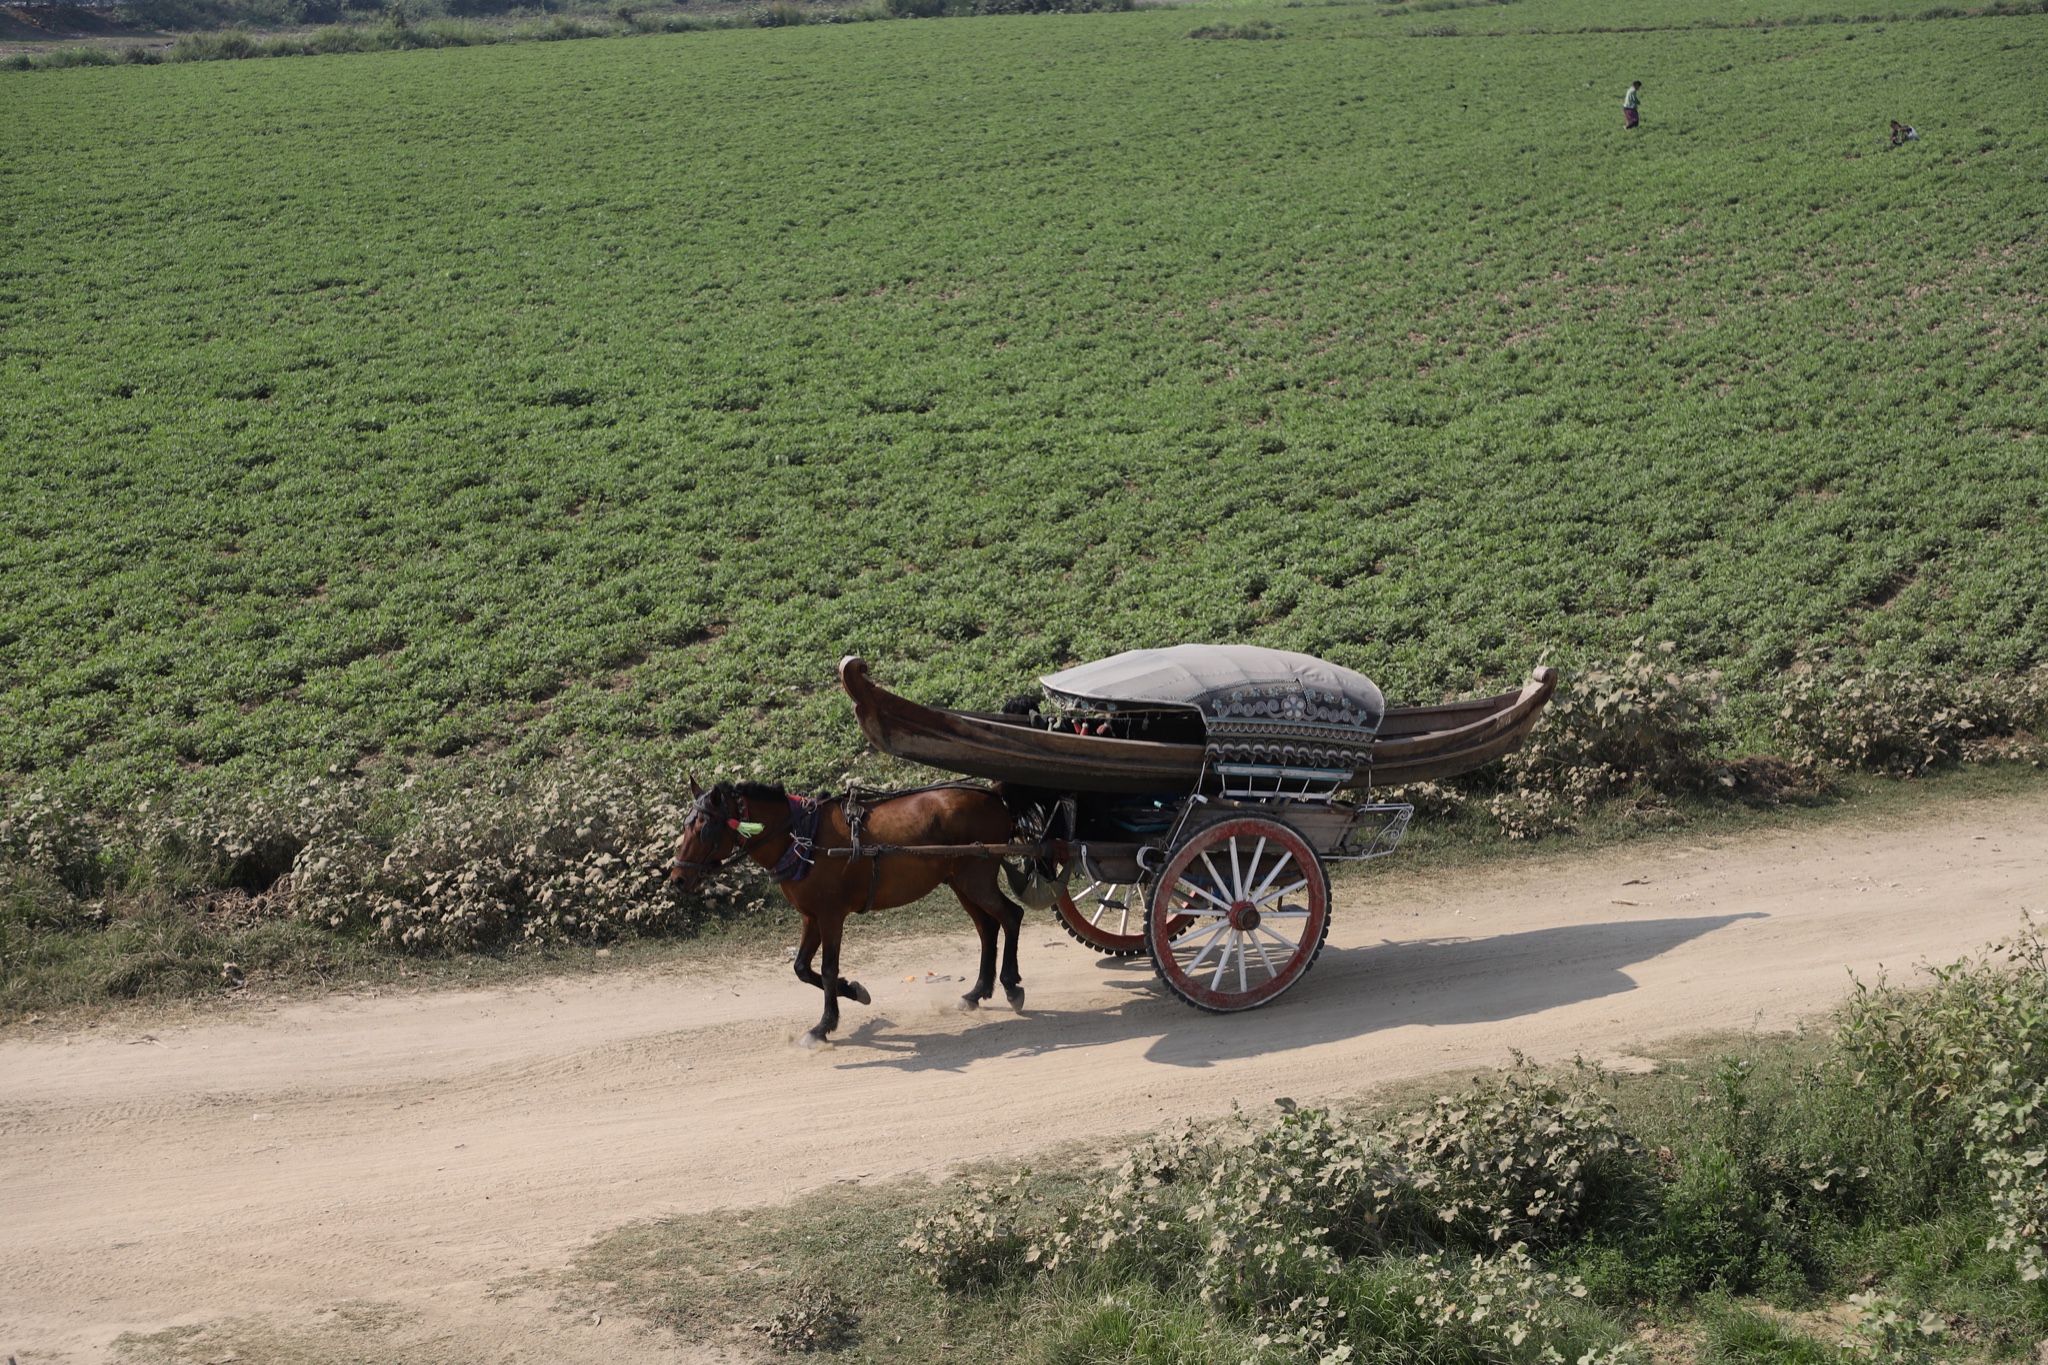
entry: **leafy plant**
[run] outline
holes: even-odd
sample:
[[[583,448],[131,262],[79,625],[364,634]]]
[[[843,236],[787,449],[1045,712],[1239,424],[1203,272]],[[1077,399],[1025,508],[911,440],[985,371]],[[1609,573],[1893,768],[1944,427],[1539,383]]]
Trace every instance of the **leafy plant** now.
[[[753,1325],[779,1351],[799,1353],[836,1350],[845,1344],[860,1320],[859,1314],[849,1302],[833,1290],[815,1285],[806,1285],[798,1288],[777,1311],[764,1321]]]

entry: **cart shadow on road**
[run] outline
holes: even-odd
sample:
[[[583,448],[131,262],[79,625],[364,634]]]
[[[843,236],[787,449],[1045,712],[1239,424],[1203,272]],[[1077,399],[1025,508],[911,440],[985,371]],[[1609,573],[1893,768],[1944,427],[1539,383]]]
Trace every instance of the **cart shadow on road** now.
[[[1449,1027],[1496,1022],[1632,991],[1637,984],[1624,970],[1738,921],[1769,918],[1760,911],[1747,913],[1574,925],[1480,938],[1433,938],[1346,948],[1326,947],[1308,977],[1272,1006],[1228,1016],[1201,1014],[1166,996],[1144,959],[1104,960],[1108,987],[1126,995],[1124,1002],[1101,1009],[1033,1009],[961,1032],[903,1029],[883,1015],[866,1020],[835,1042],[844,1069],[891,1068],[907,1071],[963,1071],[976,1062],[998,1057],[1025,1058],[1151,1038],[1144,1060],[1169,1066],[1192,1067],[1310,1047],[1403,1026]]]

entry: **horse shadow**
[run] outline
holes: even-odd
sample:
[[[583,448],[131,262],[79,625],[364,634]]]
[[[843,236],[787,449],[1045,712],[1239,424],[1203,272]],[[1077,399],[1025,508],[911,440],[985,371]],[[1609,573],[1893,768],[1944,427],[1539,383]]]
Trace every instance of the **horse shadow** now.
[[[1407,1026],[1449,1026],[1510,1020],[1637,989],[1625,970],[1741,920],[1767,918],[1761,911],[1744,913],[1564,926],[1477,938],[1437,937],[1348,948],[1325,948],[1309,975],[1272,1005],[1227,1016],[1197,1012],[1165,992],[1147,959],[1105,959],[1098,965],[1124,999],[1110,1007],[1084,1010],[1028,1009],[1015,1020],[996,1010],[989,1026],[958,1032],[903,1030],[883,1014],[871,1017],[839,1039],[834,1050],[865,1054],[836,1063],[844,1069],[892,1068],[905,1071],[963,1071],[977,1061],[998,1057],[1030,1057],[1149,1039],[1145,1061],[1196,1069],[1243,1057],[1268,1055]]]

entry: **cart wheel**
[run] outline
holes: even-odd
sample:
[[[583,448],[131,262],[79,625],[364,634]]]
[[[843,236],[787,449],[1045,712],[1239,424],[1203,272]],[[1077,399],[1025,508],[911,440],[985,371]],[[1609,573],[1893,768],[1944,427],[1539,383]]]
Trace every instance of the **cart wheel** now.
[[[1201,830],[1173,855],[1152,896],[1146,920],[1146,943],[1160,977],[1175,994],[1201,1010],[1224,1013],[1252,1008],[1274,999],[1304,976],[1320,952],[1328,931],[1328,885],[1317,854],[1296,831],[1272,819],[1247,818],[1226,821]]]
[[[1072,896],[1063,887],[1054,904],[1064,928],[1074,939],[1108,957],[1134,957],[1146,953],[1145,925],[1147,902],[1145,885],[1134,883],[1118,883],[1096,880]]]

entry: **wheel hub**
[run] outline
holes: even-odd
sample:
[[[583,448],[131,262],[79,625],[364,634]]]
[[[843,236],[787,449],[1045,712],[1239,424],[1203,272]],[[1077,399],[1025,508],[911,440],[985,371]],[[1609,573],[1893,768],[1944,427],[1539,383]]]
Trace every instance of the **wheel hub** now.
[[[1238,900],[1230,906],[1228,917],[1232,928],[1241,931],[1250,931],[1257,928],[1261,920],[1260,912],[1249,900]]]

